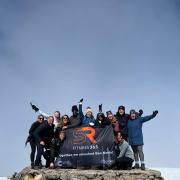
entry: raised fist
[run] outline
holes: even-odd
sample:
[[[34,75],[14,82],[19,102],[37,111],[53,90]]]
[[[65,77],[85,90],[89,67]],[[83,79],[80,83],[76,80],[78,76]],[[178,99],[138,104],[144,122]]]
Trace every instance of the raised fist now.
[[[39,108],[31,103],[30,104],[31,106],[34,111],[37,112],[39,111]]]
[[[83,102],[83,98],[81,99],[80,99],[79,103],[82,103]]]
[[[139,116],[141,116],[143,114],[143,110],[141,108],[139,111]]]
[[[153,111],[153,115],[154,117],[158,114],[158,110],[154,110],[156,111]]]

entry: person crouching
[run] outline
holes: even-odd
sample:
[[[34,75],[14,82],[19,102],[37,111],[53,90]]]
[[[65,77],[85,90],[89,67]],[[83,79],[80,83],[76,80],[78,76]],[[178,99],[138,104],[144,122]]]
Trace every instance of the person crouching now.
[[[115,137],[116,139],[116,143],[115,148],[119,150],[117,155],[116,164],[117,169],[128,170],[132,169],[132,164],[134,160],[134,155],[133,151],[131,147],[122,137],[121,133],[119,132],[117,132]]]
[[[61,146],[63,143],[65,139],[65,133],[64,131],[60,131],[57,138],[53,139],[50,146],[50,150],[47,150],[43,155],[46,160],[48,167],[52,169],[55,168],[55,163],[54,165],[55,159],[56,158],[58,157]]]

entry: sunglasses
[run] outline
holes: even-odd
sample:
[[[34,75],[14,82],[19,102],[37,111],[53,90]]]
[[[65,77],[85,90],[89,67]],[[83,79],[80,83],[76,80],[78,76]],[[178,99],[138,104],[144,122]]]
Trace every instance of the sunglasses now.
[[[39,120],[43,120],[45,118],[39,118]]]

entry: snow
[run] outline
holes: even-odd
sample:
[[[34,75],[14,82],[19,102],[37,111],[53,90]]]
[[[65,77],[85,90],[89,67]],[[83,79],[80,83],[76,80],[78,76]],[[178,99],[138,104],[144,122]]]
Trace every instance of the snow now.
[[[152,169],[160,171],[162,175],[162,178],[163,176],[165,180],[180,180],[180,168],[152,168]]]

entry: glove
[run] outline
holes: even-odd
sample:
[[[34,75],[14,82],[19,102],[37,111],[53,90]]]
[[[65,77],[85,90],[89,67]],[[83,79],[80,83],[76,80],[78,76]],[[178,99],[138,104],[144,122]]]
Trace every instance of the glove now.
[[[153,114],[151,114],[155,117],[158,113],[158,111],[157,110],[153,111]]]
[[[139,116],[142,116],[143,112],[143,110],[141,108],[139,111]]]
[[[32,108],[36,113],[37,111],[38,113],[39,109],[38,107],[34,105],[30,102],[30,104]]]
[[[83,98],[81,99],[80,99],[79,103],[82,103],[83,102]]]
[[[100,104],[99,107],[99,112],[102,112],[102,104]]]

